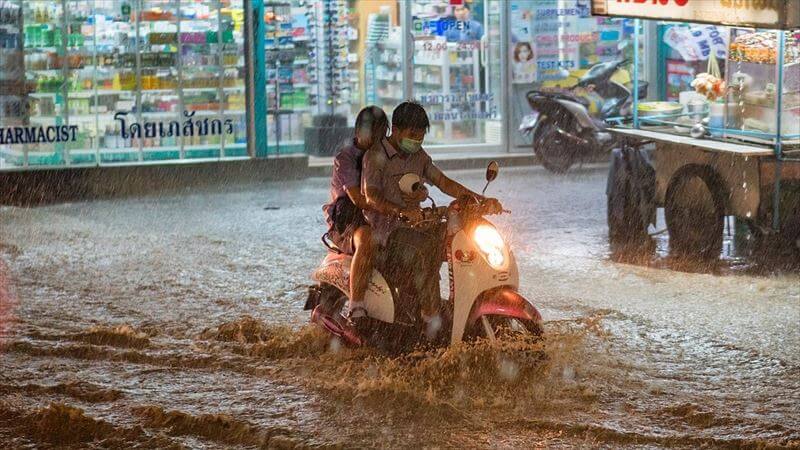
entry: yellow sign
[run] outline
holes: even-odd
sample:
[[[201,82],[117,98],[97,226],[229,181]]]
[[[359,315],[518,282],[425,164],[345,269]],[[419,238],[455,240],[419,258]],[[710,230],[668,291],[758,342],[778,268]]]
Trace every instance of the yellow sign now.
[[[788,29],[800,28],[800,0],[592,0],[592,14],[599,15],[633,17],[675,21],[700,22],[728,25]]]

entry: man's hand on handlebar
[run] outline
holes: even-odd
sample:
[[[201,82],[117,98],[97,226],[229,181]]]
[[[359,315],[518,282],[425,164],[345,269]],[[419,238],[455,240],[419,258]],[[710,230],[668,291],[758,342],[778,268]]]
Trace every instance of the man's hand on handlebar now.
[[[399,215],[401,219],[407,221],[409,224],[414,225],[422,221],[423,217],[422,210],[417,207],[410,207],[406,208],[399,209]]]
[[[494,198],[484,198],[482,202],[482,207],[486,209],[487,214],[499,214],[504,211],[502,205],[498,199]]]
[[[467,201],[465,205],[469,208],[477,208],[477,211],[483,214],[489,215],[494,214],[500,214],[504,212],[504,210],[500,201],[494,198],[488,198],[473,192],[470,196],[461,198],[462,202]]]
[[[407,207],[415,207],[428,198],[429,193],[426,187],[422,186],[411,194],[407,194],[403,193],[403,200]]]

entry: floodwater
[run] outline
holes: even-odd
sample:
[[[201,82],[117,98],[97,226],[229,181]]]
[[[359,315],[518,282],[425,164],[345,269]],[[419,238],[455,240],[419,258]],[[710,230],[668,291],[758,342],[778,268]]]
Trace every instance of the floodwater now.
[[[509,342],[493,346],[485,343],[391,357],[368,350],[344,350],[306,324],[308,314],[302,310],[308,277],[323,254],[321,203],[327,198],[326,179],[227,188],[221,192],[188,191],[152,197],[56,205],[29,209],[2,207],[0,215],[0,443],[13,448],[38,446],[219,448],[480,447],[512,448],[555,447],[655,448],[668,447],[800,447],[800,276],[790,271],[753,274],[743,269],[714,274],[681,272],[612,262],[606,245],[604,169],[588,169],[557,177],[535,168],[504,169],[489,191],[514,212],[495,221],[516,252],[521,272],[521,290],[543,313],[547,338],[542,343]],[[481,172],[455,172],[453,176],[474,188],[482,187]]]

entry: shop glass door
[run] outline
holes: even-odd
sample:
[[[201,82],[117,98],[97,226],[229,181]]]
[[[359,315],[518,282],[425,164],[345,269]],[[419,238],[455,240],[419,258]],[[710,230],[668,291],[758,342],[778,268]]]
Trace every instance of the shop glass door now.
[[[453,1],[449,0],[422,0],[411,2],[411,31],[413,56],[411,92],[413,98],[425,107],[431,121],[431,128],[426,137],[427,148],[434,146],[458,146],[459,150],[471,147],[485,149],[487,145],[498,146],[502,143],[502,81],[501,22],[503,2],[496,0]]]
[[[83,134],[78,138],[76,127],[80,119],[69,115],[68,97],[71,91],[81,87],[77,82],[76,68],[81,64],[68,56],[67,48],[74,40],[65,2],[36,1],[0,2],[1,31],[5,36],[0,49],[0,84],[0,103],[3,108],[0,118],[0,127],[4,128],[0,141],[0,165],[4,167],[49,166],[62,166],[70,163],[69,151],[85,138]],[[67,136],[62,136],[62,131],[66,131]]]
[[[265,124],[267,132],[267,154],[278,153],[295,153],[303,151],[304,129],[310,122],[312,116],[319,107],[319,78],[318,74],[321,9],[317,2],[301,0],[275,1],[270,0],[263,3],[264,25],[266,96],[267,100],[266,117],[256,117],[256,123]]]
[[[388,113],[404,98],[403,83],[404,62],[400,21],[403,2],[395,0],[324,0],[316,1],[298,0],[276,1],[263,1],[264,14],[266,117],[255,119],[257,123],[266,125],[268,146],[260,155],[302,153],[323,157],[331,156],[344,144],[352,139],[352,126],[358,111],[365,106],[373,104],[383,107]]]
[[[1,0],[0,5],[0,103],[0,128],[11,131],[13,139],[0,138],[0,167],[124,164],[181,159],[215,159],[246,154],[243,11],[243,0]]]
[[[588,70],[596,64],[628,57],[631,64],[616,74],[613,80],[625,85],[631,85],[632,64],[634,59],[633,28],[634,20],[591,16],[589,1],[583,0],[512,0],[508,3],[510,28],[508,32],[509,46],[508,53],[511,85],[509,92],[510,125],[511,145],[529,151],[533,136],[520,133],[517,128],[523,117],[531,112],[526,93],[536,89],[571,89]],[[597,116],[603,101],[595,91],[579,89],[570,92],[586,99],[591,114]]]
[[[141,138],[134,139],[136,129],[128,133],[142,149],[140,160],[188,159],[215,159],[246,154],[245,117],[243,12],[241,2],[208,0],[141,0],[132,4],[135,29],[135,54],[126,56],[134,62],[137,99],[135,113],[137,123],[143,127]]]
[[[395,106],[406,98],[404,87],[405,58],[403,51],[403,36],[401,22],[407,2],[392,0],[360,0],[354,3],[359,15],[359,55],[363,55],[363,61],[360,65],[359,78],[361,82],[363,95],[360,104],[352,108],[353,113],[357,113],[357,109],[369,105],[379,106],[390,116]]]

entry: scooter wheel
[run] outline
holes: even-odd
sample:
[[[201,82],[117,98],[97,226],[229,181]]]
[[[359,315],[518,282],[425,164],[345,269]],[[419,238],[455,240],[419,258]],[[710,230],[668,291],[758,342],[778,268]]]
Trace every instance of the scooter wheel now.
[[[486,317],[495,339],[506,339],[529,338],[535,341],[541,339],[544,333],[541,322],[504,316],[495,316],[491,315]],[[469,334],[470,338],[490,338],[488,333],[482,320],[477,320]]]
[[[575,144],[569,142],[558,132],[559,128],[564,129],[570,127],[552,120],[548,120],[541,124],[537,129],[534,135],[533,142],[533,148],[534,152],[539,158],[543,167],[549,171],[554,173],[561,174],[567,172],[575,161],[577,152]]]

